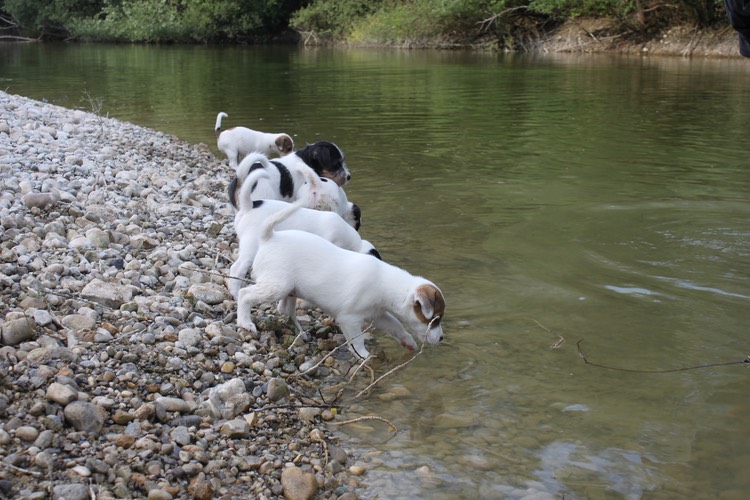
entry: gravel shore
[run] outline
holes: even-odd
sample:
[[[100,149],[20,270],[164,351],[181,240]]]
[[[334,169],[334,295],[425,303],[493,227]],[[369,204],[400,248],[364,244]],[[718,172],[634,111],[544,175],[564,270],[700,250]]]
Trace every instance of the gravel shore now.
[[[342,415],[323,403],[317,389],[327,389],[332,401],[353,362],[350,354],[338,350],[311,373],[303,374],[343,341],[329,318],[315,311],[301,312],[313,338],[295,344],[291,326],[274,315],[270,304],[261,312],[257,336],[237,328],[235,306],[223,282],[236,248],[231,209],[225,197],[230,169],[206,147],[192,145],[168,135],[79,110],[71,110],[0,92],[0,497],[40,499],[173,498],[356,498],[365,467],[341,447],[329,429]]]

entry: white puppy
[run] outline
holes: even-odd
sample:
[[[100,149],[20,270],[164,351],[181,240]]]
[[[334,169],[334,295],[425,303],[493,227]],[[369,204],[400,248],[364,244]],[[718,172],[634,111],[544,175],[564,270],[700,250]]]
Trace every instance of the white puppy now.
[[[363,358],[370,355],[365,347],[362,326],[364,322],[371,321],[375,327],[391,334],[409,349],[417,349],[414,339],[399,321],[403,321],[418,338],[429,344],[438,344],[443,338],[441,320],[445,312],[445,301],[441,291],[430,281],[410,274],[406,271],[365,254],[345,250],[314,234],[296,230],[274,231],[275,227],[298,209],[298,203],[270,217],[264,224],[260,232],[259,247],[252,265],[252,273],[255,283],[240,290],[238,301],[238,325],[253,332],[257,331],[251,316],[252,307],[264,302],[281,301],[280,312],[291,316],[300,332],[295,316],[295,297],[304,299],[332,315],[348,342],[353,353]]]
[[[244,127],[234,127],[221,132],[221,120],[229,116],[224,112],[220,112],[217,116],[215,126],[215,131],[217,138],[217,147],[228,157],[230,167],[235,169],[245,156],[255,151],[260,152],[268,156],[284,156],[290,153],[294,148],[293,139],[286,133],[267,133],[254,130]]]
[[[308,208],[335,212],[354,228],[359,229],[361,222],[361,211],[357,205],[349,202],[343,189],[334,181],[327,177],[320,176],[297,155],[289,155],[281,161],[271,161],[262,153],[252,153],[244,158],[236,170],[236,175],[229,185],[228,190],[229,199],[233,206],[239,210],[241,205],[247,201],[268,200],[279,200],[291,202],[302,201],[301,205]]]
[[[265,220],[290,206],[289,203],[276,200],[259,200],[255,201],[243,199],[239,210],[235,216],[235,230],[239,240],[239,256],[230,269],[230,276],[227,280],[227,286],[232,296],[236,299],[245,277],[252,264],[258,249],[261,229]],[[331,242],[341,248],[372,255],[380,259],[380,255],[371,243],[361,238],[358,232],[334,212],[300,208],[276,226],[278,230],[294,229],[313,233]]]

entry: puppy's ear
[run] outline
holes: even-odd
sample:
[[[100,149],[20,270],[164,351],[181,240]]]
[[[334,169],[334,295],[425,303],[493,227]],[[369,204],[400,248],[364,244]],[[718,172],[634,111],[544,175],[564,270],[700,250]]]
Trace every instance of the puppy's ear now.
[[[419,317],[421,313],[421,319],[426,325],[436,316],[442,318],[445,307],[445,303],[442,294],[438,288],[430,284],[425,284],[418,287],[415,292],[415,299],[414,308]]]
[[[312,156],[317,168],[313,168],[320,174],[330,163],[330,156],[328,151],[326,147],[319,146],[314,149]]]
[[[293,150],[294,146],[293,141],[290,136],[286,135],[287,134],[282,134],[276,139],[275,143],[281,156],[288,154]]]

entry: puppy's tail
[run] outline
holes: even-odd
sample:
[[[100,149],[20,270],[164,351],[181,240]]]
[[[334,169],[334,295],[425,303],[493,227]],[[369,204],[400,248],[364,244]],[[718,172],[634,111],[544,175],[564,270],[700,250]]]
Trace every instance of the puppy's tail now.
[[[265,221],[260,233],[261,241],[266,241],[272,236],[275,226],[284,221],[296,211],[300,208],[304,207],[311,208],[316,208],[320,201],[321,185],[321,180],[313,170],[305,168],[301,170],[305,178],[306,182],[301,188],[297,199],[287,207],[271,216]]]
[[[231,204],[239,211],[252,209],[252,193],[260,179],[271,177],[267,170],[271,165],[268,159],[260,153],[254,152],[247,156],[240,164],[237,168],[236,174],[228,187],[228,193]]]
[[[220,134],[221,130],[221,126],[222,118],[226,118],[229,116],[224,112],[219,112],[216,119],[215,128],[215,133],[218,138],[219,133]]]
[[[315,209],[321,209],[322,197],[322,183],[329,181],[320,177],[311,168],[302,168],[300,171],[305,179],[305,183],[300,188],[298,196],[298,199],[304,200],[304,206]]]
[[[260,241],[264,242],[271,238],[272,235],[276,226],[285,220],[300,208],[304,207],[306,205],[306,201],[304,198],[300,198],[293,203],[276,213],[268,217],[264,222],[260,232]]]

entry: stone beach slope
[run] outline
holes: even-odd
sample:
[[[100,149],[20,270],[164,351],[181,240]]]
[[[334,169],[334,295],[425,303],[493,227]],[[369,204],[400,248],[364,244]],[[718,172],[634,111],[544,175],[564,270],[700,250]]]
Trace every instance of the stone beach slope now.
[[[323,403],[317,389],[328,390],[332,402],[354,360],[341,349],[325,360],[324,356],[344,341],[328,318],[315,311],[300,312],[314,337],[291,347],[294,335],[288,324],[271,314],[271,304],[260,311],[259,335],[236,328],[236,308],[223,283],[237,245],[225,189],[231,175],[227,166],[203,145],[195,146],[168,135],[79,110],[71,110],[0,92],[0,498],[152,498],[355,498],[365,467],[340,448],[330,429],[343,416]],[[311,374],[299,373],[324,360]]]

